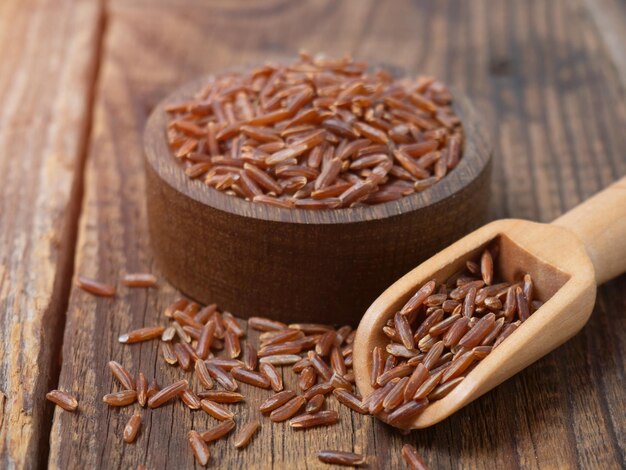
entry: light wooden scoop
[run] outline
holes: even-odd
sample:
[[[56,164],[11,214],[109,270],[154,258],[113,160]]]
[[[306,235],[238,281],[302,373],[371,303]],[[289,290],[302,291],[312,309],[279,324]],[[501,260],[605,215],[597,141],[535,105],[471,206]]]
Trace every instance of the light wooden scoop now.
[[[374,391],[370,383],[371,356],[374,346],[385,347],[389,340],[381,329],[422,284],[432,279],[442,282],[464,266],[466,261],[477,256],[492,240],[501,245],[496,267],[505,281],[520,280],[523,273],[530,273],[533,279],[536,298],[546,302],[507,339],[475,367],[457,387],[444,398],[431,404],[412,424],[411,428],[423,428],[436,424],[548,353],[576,334],[586,323],[592,311],[596,294],[596,286],[626,271],[626,177],[549,224],[511,219],[495,221],[471,233],[415,268],[392,285],[370,306],[360,322],[354,344],[354,369],[357,386],[364,397]]]

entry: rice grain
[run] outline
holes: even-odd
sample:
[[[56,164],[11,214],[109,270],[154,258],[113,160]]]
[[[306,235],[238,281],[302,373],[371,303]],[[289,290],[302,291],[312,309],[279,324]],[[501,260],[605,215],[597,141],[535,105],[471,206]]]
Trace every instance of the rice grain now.
[[[233,419],[234,413],[217,403],[207,399],[202,399],[200,402],[201,409],[211,416],[219,420]]]
[[[188,388],[179,393],[179,396],[183,402],[189,409],[194,410],[200,409],[200,400],[196,394]]]
[[[221,386],[227,390],[231,391],[235,391],[238,389],[238,385],[232,376],[214,363],[209,362],[206,365],[209,373],[212,378],[218,382]]]
[[[317,412],[321,410],[324,404],[325,400],[325,395],[319,394],[311,398],[306,405],[305,410],[308,413],[313,413]]]
[[[126,286],[131,287],[151,287],[155,285],[157,281],[157,277],[149,273],[128,273],[123,277],[123,282]]]
[[[134,442],[138,434],[141,427],[142,420],[140,414],[134,414],[129,420],[126,425],[123,431],[123,440],[128,443]]]
[[[276,368],[272,364],[268,363],[261,363],[259,367],[260,372],[269,380],[271,388],[276,392],[283,390],[283,380],[280,374]]]
[[[239,449],[246,447],[249,443],[253,436],[260,426],[260,421],[257,419],[249,422],[243,426],[240,430],[235,436],[233,440],[234,446]]]
[[[109,406],[120,407],[127,406],[134,403],[137,399],[137,392],[134,390],[123,390],[123,391],[106,394],[103,398],[103,402]]]
[[[170,400],[178,395],[181,391],[185,390],[188,386],[188,381],[184,379],[173,383],[166,387],[160,390],[150,397],[148,401],[148,407],[153,409],[161,406]]]
[[[141,407],[145,407],[147,403],[148,397],[148,383],[146,378],[143,372],[139,372],[136,389],[137,391],[137,400]]]
[[[209,460],[210,456],[210,452],[207,444],[203,441],[198,432],[191,430],[188,434],[188,441],[191,448],[194,454],[197,463],[203,466],[206,466]]]
[[[215,441],[220,439],[225,436],[232,431],[235,427],[235,422],[231,419],[227,419],[206,431],[200,434],[202,440],[207,443]]]
[[[46,398],[63,409],[71,412],[75,411],[78,407],[78,403],[77,399],[68,393],[58,390],[52,390],[46,394]]]
[[[267,399],[259,406],[259,410],[263,413],[271,412],[280,407],[292,399],[296,396],[295,392],[290,390],[286,390],[277,393],[271,396]]]
[[[246,384],[265,389],[270,388],[270,381],[267,377],[260,373],[243,368],[236,367],[236,368],[231,369],[231,375],[237,380]]]
[[[112,374],[118,381],[126,390],[135,390],[135,384],[134,380],[131,375],[122,365],[115,361],[109,361],[108,366],[112,373]]]
[[[358,413],[363,414],[369,414],[368,408],[364,406],[362,400],[360,400],[354,395],[350,391],[343,389],[334,389],[333,394],[340,403]]]
[[[142,328],[120,335],[118,339],[120,343],[130,344],[138,342],[142,342],[160,337],[163,332],[164,332],[165,328],[161,326],[154,326],[150,327],[146,327]]]
[[[114,285],[110,285],[93,279],[88,278],[84,276],[79,276],[77,280],[77,285],[82,289],[94,295],[98,296],[107,297],[111,297],[115,295],[116,289]]]
[[[401,453],[404,460],[406,464],[410,470],[429,470],[429,468],[426,464],[421,456],[417,451],[415,447],[409,444],[405,444],[402,448]]]
[[[338,413],[333,410],[328,410],[326,411],[322,411],[315,413],[310,413],[304,414],[290,420],[289,425],[295,429],[305,429],[313,427],[330,425],[335,424],[338,420]]]
[[[317,453],[318,459],[322,462],[329,464],[345,466],[359,466],[365,463],[365,460],[364,456],[356,453],[350,452],[331,450],[322,450]]]
[[[221,390],[206,390],[198,393],[198,397],[212,401],[218,403],[223,403],[230,404],[240,402],[245,400],[245,397],[241,393],[229,391]]]
[[[271,411],[270,418],[273,422],[281,422],[286,420],[294,416],[306,403],[306,399],[302,396],[295,396],[285,403],[277,408],[276,408]]]
[[[388,424],[398,427],[405,427],[420,414],[421,414],[428,405],[429,404],[428,399],[423,399],[419,400],[411,400],[397,408],[387,416]]]

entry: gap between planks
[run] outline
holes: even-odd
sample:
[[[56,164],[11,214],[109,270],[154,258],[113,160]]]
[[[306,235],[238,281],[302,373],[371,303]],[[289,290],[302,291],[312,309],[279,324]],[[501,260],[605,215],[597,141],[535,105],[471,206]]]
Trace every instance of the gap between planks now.
[[[61,355],[68,308],[75,268],[75,260],[78,237],[78,227],[83,208],[85,167],[92,133],[94,108],[98,85],[108,18],[106,0],[97,0],[99,5],[95,27],[95,38],[91,70],[87,78],[88,84],[85,99],[85,117],[80,134],[74,179],[67,211],[66,225],[62,232],[62,239],[66,249],[60,251],[60,263],[58,280],[53,287],[52,298],[58,300],[51,304],[48,316],[59,319],[56,328],[51,332],[49,346],[51,350],[49,368],[48,390],[53,390],[58,386],[61,369]],[[53,422],[54,406],[48,403],[45,412],[39,440],[36,444],[36,459],[33,463],[36,468],[47,468],[50,449],[50,434]]]

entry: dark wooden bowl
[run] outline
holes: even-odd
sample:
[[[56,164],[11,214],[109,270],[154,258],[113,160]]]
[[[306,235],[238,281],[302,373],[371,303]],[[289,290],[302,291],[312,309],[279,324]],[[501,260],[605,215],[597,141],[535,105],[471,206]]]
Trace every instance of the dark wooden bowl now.
[[[147,182],[147,205],[151,240],[156,260],[168,280],[185,294],[202,303],[216,303],[222,308],[242,317],[261,315],[287,322],[319,322],[357,325],[362,315],[374,299],[399,277],[433,254],[486,221],[490,190],[491,152],[484,129],[467,99],[455,94],[455,110],[462,119],[465,132],[464,154],[458,166],[436,185],[422,192],[391,202],[374,206],[322,211],[287,209],[251,202],[214,190],[200,181],[189,179],[169,150],[166,140],[166,114],[163,106],[192,96],[204,80],[188,84],[171,95],[158,105],[148,120],[144,135]]]

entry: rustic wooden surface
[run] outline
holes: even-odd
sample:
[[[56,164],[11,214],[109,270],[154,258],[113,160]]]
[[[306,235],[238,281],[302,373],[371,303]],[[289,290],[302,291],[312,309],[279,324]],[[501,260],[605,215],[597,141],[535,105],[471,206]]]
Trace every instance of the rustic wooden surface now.
[[[67,292],[72,271],[114,282],[124,271],[156,271],[147,235],[141,133],[151,108],[177,85],[214,69],[294,53],[301,48],[338,54],[349,51],[360,57],[433,73],[471,97],[489,124],[495,141],[492,216],[549,221],[626,173],[626,84],[623,79],[624,5],[612,0],[504,2],[480,0],[472,2],[283,1],[111,0],[101,13],[95,2],[1,2],[0,7],[0,96],[1,194],[0,227],[0,467],[39,468],[46,460],[50,407],[42,396],[53,385],[57,366],[55,332],[67,309],[59,387],[79,396],[79,413],[55,412],[50,441],[49,465],[54,468],[134,468],[142,462],[152,469],[193,467],[193,460],[184,437],[191,427],[203,428],[210,421],[201,413],[192,414],[177,404],[144,414],[144,426],[135,445],[124,444],[120,434],[131,410],[108,410],[100,398],[115,387],[105,364],[112,358],[165,384],[182,374],[162,364],[155,343],[122,347],[115,338],[130,328],[161,322],[163,306],[178,294],[161,279],[158,289],[119,289],[116,299],[97,299],[75,288]],[[261,432],[246,451],[236,451],[228,441],[212,446],[213,467],[322,468],[311,455],[322,447],[352,448],[369,456],[371,468],[401,468],[399,450],[403,442],[414,442],[433,468],[622,468],[626,463],[626,422],[624,384],[626,377],[626,276],[601,286],[593,316],[582,332],[556,351],[447,420],[432,428],[403,436],[373,420],[341,411],[341,423],[329,429],[298,433],[263,419]],[[73,242],[78,210],[72,190],[80,197],[82,145],[89,135],[84,190],[75,260]],[[253,404],[268,392],[247,391]],[[237,406],[239,423],[246,419],[247,407]],[[91,113],[90,90],[95,86],[95,107]]]
[[[31,1],[8,0],[0,2],[0,341],[0,469],[27,463],[32,466],[45,463],[53,409],[41,398],[58,381],[59,363],[58,353],[63,335],[63,325],[69,292],[81,192],[81,177],[90,123],[93,86],[97,65],[97,52],[101,34],[99,5],[88,0]]]

